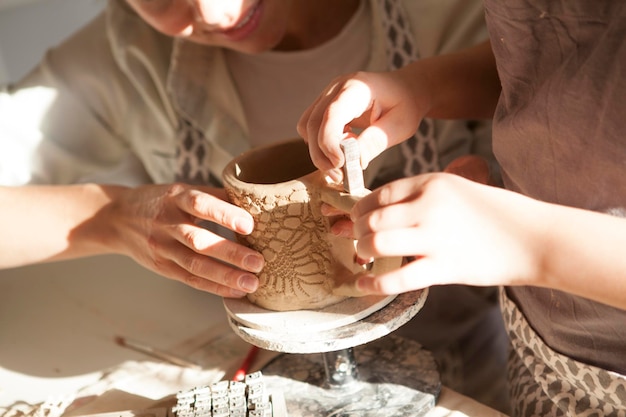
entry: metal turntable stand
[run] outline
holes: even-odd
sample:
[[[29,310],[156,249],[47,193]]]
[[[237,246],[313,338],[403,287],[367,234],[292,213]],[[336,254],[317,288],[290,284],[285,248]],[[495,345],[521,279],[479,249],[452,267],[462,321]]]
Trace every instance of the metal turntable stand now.
[[[279,356],[262,369],[268,390],[282,390],[290,417],[372,417],[376,416],[393,417],[422,416],[433,408],[440,391],[439,373],[432,355],[415,342],[389,334],[412,318],[422,307],[427,296],[427,289],[394,296],[373,296],[349,299],[321,310],[274,312],[254,305],[246,299],[225,299],[224,303],[231,327],[242,339],[261,348],[291,354]]]

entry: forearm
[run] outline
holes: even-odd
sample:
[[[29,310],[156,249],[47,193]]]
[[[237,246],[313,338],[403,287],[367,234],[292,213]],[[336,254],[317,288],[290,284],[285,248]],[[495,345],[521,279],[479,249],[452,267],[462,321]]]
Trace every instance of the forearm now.
[[[493,115],[501,89],[494,58],[489,41],[455,53],[437,56],[419,61],[403,68],[398,71],[412,91],[413,97],[420,102],[416,107],[429,109],[427,115],[432,118],[449,119],[490,119]]]
[[[545,219],[545,243],[542,247],[543,255],[541,264],[543,272],[538,285],[566,291],[607,304],[626,309],[626,219],[588,211],[558,206],[548,206],[548,214]]]
[[[2,210],[0,221],[0,227],[3,237],[0,244],[0,268],[14,267],[28,264],[87,256],[113,252],[107,245],[107,220],[103,217],[108,210],[102,210],[125,188],[121,187],[85,184],[69,186],[46,186],[0,187],[0,206]]]

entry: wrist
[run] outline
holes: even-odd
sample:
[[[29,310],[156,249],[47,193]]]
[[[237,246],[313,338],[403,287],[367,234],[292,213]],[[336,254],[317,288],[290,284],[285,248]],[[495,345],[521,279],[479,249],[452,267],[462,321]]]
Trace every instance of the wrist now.
[[[406,88],[407,93],[406,97],[407,101],[412,102],[417,114],[420,118],[427,117],[433,108],[432,82],[434,81],[428,69],[428,65],[431,61],[419,61],[396,70],[396,71]]]
[[[122,253],[121,247],[120,243],[123,239],[119,233],[120,227],[116,225],[119,221],[123,197],[131,188],[121,186],[90,184],[85,184],[82,191],[83,195],[82,201],[87,212],[85,219],[75,230],[73,234],[78,242],[82,245],[89,251],[95,254],[118,253]]]

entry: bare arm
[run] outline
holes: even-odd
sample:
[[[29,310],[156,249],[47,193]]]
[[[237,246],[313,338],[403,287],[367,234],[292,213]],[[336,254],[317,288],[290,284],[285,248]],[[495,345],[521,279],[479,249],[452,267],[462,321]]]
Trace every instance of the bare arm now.
[[[551,205],[545,210],[549,212],[544,219],[545,241],[541,267],[535,285],[563,290],[626,310],[626,218],[622,218],[579,209]]]
[[[561,290],[621,308],[626,309],[626,218],[542,202],[504,189],[482,185],[451,174],[436,173],[399,180],[379,188],[359,202],[353,210],[359,255],[364,258],[387,256],[412,256],[416,259],[394,272],[376,277],[363,277],[358,284],[365,293],[397,293],[441,284],[463,284],[480,286],[499,285],[531,285]]]
[[[420,101],[424,100],[426,104],[418,104],[427,108],[426,117],[445,119],[488,119],[492,118],[499,96],[501,88],[490,41],[475,46],[452,54],[436,56],[413,64],[398,70],[406,80],[407,84],[411,86],[412,95]],[[420,97],[427,92],[428,96]]]
[[[121,189],[117,187],[107,187],[92,185],[82,186],[46,186],[0,187],[0,206],[2,210],[0,222],[3,238],[0,242],[0,267],[4,268],[48,261],[52,261],[113,252],[103,241],[103,237],[88,230],[97,228],[97,213],[114,199]]]
[[[256,289],[258,281],[254,273],[259,272],[263,265],[262,255],[210,231],[200,225],[200,220],[215,223],[239,233],[246,234],[252,232],[253,220],[248,213],[224,200],[223,190],[209,187],[192,187],[184,184],[148,185],[135,188],[90,184],[65,186],[0,187],[0,206],[2,210],[0,225],[3,235],[0,245],[0,268],[108,253],[116,253],[128,256],[147,268],[167,277],[181,281],[193,287],[223,296],[241,296]]]

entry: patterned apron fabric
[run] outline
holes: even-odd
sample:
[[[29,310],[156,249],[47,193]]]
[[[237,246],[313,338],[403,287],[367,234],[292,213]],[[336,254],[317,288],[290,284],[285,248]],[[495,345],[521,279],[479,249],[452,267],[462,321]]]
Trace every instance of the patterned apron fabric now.
[[[202,131],[196,127],[188,120],[180,118],[177,133],[177,148],[176,152],[177,166],[175,177],[176,181],[191,184],[202,185],[221,186],[221,179],[216,177],[210,170],[209,157],[210,145]]]
[[[413,33],[410,27],[410,22],[401,4],[401,0],[376,0],[382,11],[382,26],[386,33],[386,45],[387,65],[390,70],[398,69],[420,58]],[[436,143],[434,135],[434,125],[432,120],[426,118],[421,121],[418,131],[410,138],[400,144],[404,159],[403,176],[407,177],[421,173],[438,171],[439,167]]]
[[[209,162],[210,144],[202,131],[190,121],[181,116],[177,132],[178,140],[176,181],[194,184],[221,185],[221,180],[216,173],[212,173]],[[381,8],[382,24],[387,35],[386,42],[386,53],[389,70],[399,68],[415,60],[420,59],[410,26],[410,22],[401,4],[401,0],[377,0],[377,5]],[[415,135],[401,144],[403,161],[399,161],[402,166],[402,172],[395,174],[392,179],[439,170],[438,158],[433,123],[431,119],[424,119]],[[387,181],[377,181],[373,188]]]
[[[556,352],[546,345],[530,326],[514,302],[507,297],[505,289],[500,289],[500,300],[504,319],[512,344],[508,367],[513,413],[513,417],[550,416],[577,416],[594,417],[607,416],[626,417],[626,376],[579,362]]]

